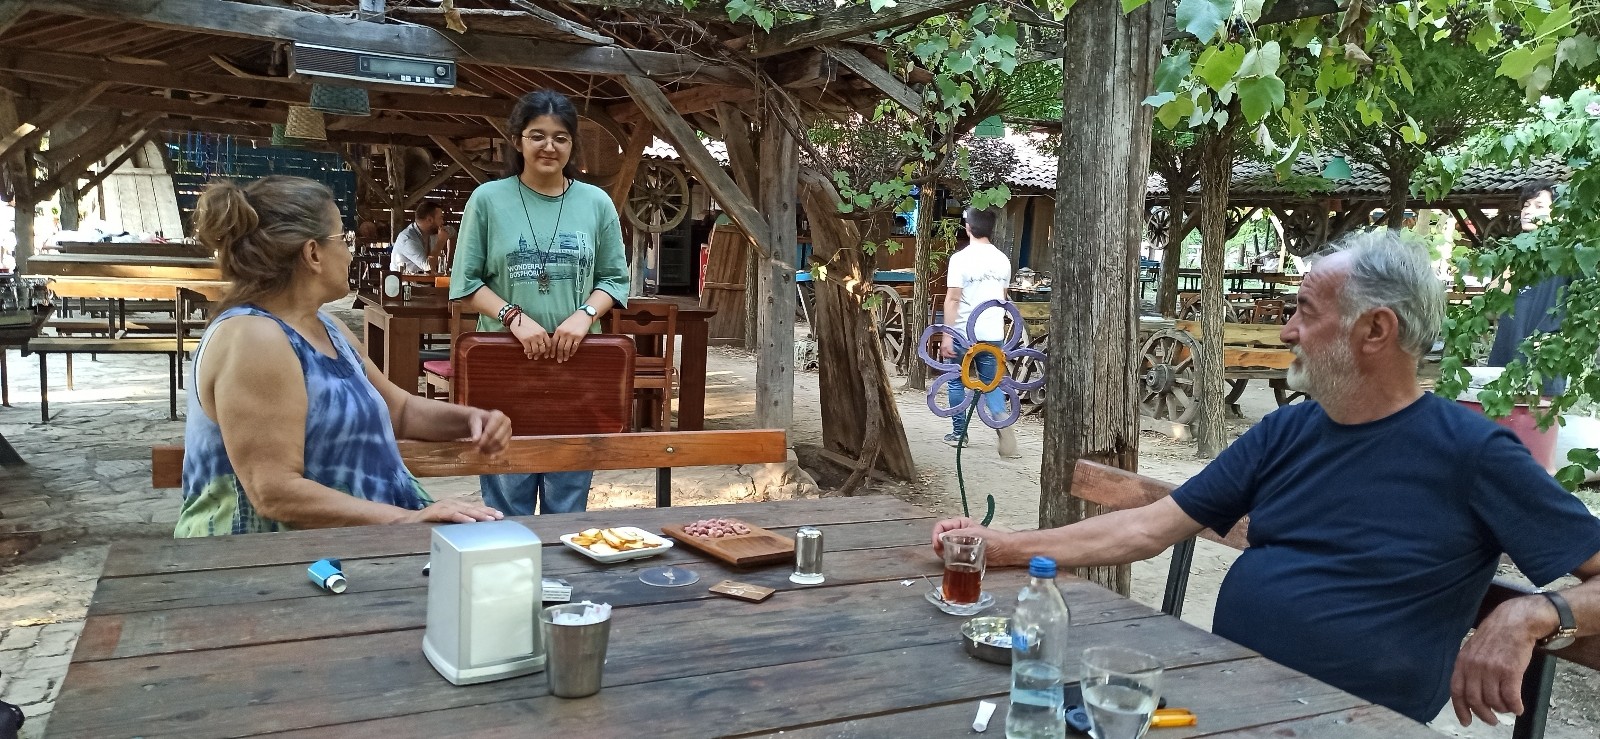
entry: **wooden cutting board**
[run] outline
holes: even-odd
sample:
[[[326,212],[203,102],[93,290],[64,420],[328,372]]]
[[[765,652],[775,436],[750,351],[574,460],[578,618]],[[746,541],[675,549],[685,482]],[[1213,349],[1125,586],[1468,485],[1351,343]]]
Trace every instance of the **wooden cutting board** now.
[[[660,531],[684,545],[727,563],[739,567],[794,561],[794,543],[791,538],[742,521],[738,521],[751,529],[749,534],[718,538],[695,537],[684,532],[684,524],[663,526]],[[726,519],[734,522],[738,519]]]

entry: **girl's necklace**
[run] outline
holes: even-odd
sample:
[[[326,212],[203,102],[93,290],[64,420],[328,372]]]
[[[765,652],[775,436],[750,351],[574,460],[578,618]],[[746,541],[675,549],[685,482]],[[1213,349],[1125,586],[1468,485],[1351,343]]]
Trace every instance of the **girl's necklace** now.
[[[565,179],[565,184],[561,194],[558,198],[559,202],[557,218],[549,240],[544,249],[540,250],[538,241],[526,203],[524,189],[530,189],[519,177],[519,200],[522,204],[535,252],[539,259],[537,274],[538,290],[542,295],[550,292],[552,279],[548,271],[548,263],[558,237],[560,219],[564,209],[565,197],[572,183],[572,179]]]

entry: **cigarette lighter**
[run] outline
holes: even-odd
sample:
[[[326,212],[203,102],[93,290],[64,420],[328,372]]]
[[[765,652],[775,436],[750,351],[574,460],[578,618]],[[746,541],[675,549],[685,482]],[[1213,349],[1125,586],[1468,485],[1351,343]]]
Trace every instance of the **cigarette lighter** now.
[[[325,558],[312,563],[308,569],[308,575],[311,581],[319,587],[336,594],[344,592],[347,586],[346,579],[342,572],[342,566],[340,560],[335,558]]]

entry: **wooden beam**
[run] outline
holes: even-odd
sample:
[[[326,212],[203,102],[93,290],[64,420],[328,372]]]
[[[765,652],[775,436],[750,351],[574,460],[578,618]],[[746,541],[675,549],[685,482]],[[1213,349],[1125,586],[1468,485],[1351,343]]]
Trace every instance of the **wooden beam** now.
[[[779,63],[768,64],[768,70],[773,82],[785,88],[796,90],[829,86],[837,82],[838,72],[838,63],[818,49],[812,49],[786,57]]]
[[[481,184],[491,179],[488,175],[475,165],[460,148],[449,138],[435,135],[430,137],[434,143],[440,147],[450,159],[460,166],[464,171],[478,183]]]
[[[273,7],[220,0],[51,0],[47,10],[57,14],[137,23],[192,32],[199,31],[229,36],[322,44],[380,52],[449,59],[475,64],[599,75],[640,75],[651,78],[688,79],[738,85],[748,84],[732,68],[680,54],[482,34],[446,37],[438,30],[422,26],[378,23],[284,7]]]
[[[553,27],[563,32],[596,44],[614,44],[615,40],[526,0],[511,0],[512,4],[522,9],[528,14],[548,23]]]
[[[979,0],[937,0],[929,4],[905,2],[874,12],[868,4],[856,4],[837,9],[809,20],[785,24],[758,36],[753,42],[755,58],[765,57],[845,39],[899,26],[911,25],[931,17],[965,9],[977,4]]]
[[[437,187],[463,170],[459,163],[452,162],[413,192],[405,196],[400,210],[410,210]]]
[[[824,47],[827,54],[865,79],[909,111],[920,116],[923,108],[922,96],[881,66],[867,58],[859,51],[851,47],[837,46]]]
[[[673,108],[681,113],[695,113],[712,109],[719,103],[740,103],[755,99],[755,91],[748,89],[740,89],[718,86],[694,86],[670,93],[666,96]],[[641,107],[633,101],[608,106],[605,110],[619,123],[634,124],[648,119]]]
[[[672,106],[667,97],[656,83],[640,76],[628,75],[619,80],[655,125],[674,145],[679,154],[696,176],[708,189],[734,221],[749,235],[764,254],[772,255],[769,238],[771,231],[767,220],[755,206],[749,196],[739,188],[705,147],[693,129]]]
[[[12,26],[27,10],[27,3],[22,0],[0,0],[0,34],[2,34]]]
[[[742,191],[752,193],[758,192],[757,164],[751,138],[750,128],[743,114],[731,104],[719,103],[716,108],[729,158],[729,167],[733,172],[736,182]]]
[[[287,122],[287,107],[276,104],[264,108],[238,104],[205,103],[146,95],[103,93],[92,106],[120,110],[138,110],[210,120],[279,124]],[[378,117],[339,116],[327,124],[328,131],[362,131],[381,134],[410,134],[418,136],[443,136],[457,138],[491,137],[496,133],[491,126]]]
[[[738,464],[777,463],[787,460],[785,431],[778,429],[761,429],[525,437],[513,437],[504,452],[492,458],[480,454],[472,442],[432,442],[405,440],[397,442],[401,458],[408,470],[419,478],[450,477],[481,474],[534,473],[588,470],[650,469]],[[181,487],[184,450],[183,446],[158,446],[151,448],[151,487],[159,489]]]
[[[162,67],[111,61],[97,56],[59,52],[33,48],[15,49],[0,49],[0,69],[67,79],[77,82],[100,81],[126,85],[224,95],[257,100],[277,101],[303,105],[309,100],[311,86],[300,82],[205,74]],[[504,117],[511,103],[507,99],[466,97],[429,93],[369,92],[372,109],[459,115]]]
[[[104,158],[118,146],[126,142],[136,133],[142,135],[146,127],[160,116],[153,113],[133,113],[122,121],[112,135],[98,142],[98,146],[59,166],[41,186],[38,192],[46,196],[62,188],[71,188],[76,192],[77,180],[92,164]]]
[[[118,129],[125,121],[119,112],[111,112],[99,116],[97,120],[88,121],[89,125],[83,128],[78,135],[70,139],[65,138],[70,122],[83,120],[81,115],[57,125],[50,132],[50,149],[41,152],[47,164],[53,169],[60,167],[90,151],[101,147],[110,142]]]
[[[77,190],[76,195],[80,200],[117,169],[136,155],[140,149],[155,136],[155,129],[151,128],[146,130],[105,166],[87,178],[86,182]]]
[[[87,106],[111,85],[105,81],[83,85],[66,92],[48,105],[37,114],[0,138],[0,161],[15,151],[20,151],[38,143],[48,129]]]
[[[621,154],[621,164],[609,193],[615,207],[621,212],[627,205],[627,199],[643,155],[644,149],[648,147],[654,138],[654,128],[648,121],[635,124]]]

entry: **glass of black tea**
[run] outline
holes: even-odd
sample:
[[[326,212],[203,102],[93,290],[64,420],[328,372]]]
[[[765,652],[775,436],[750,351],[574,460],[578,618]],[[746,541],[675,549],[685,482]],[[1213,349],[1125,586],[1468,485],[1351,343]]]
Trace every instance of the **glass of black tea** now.
[[[968,605],[978,603],[982,593],[982,581],[985,570],[985,541],[978,536],[947,534],[941,535],[944,557],[944,571],[941,594],[946,603],[957,605]]]

